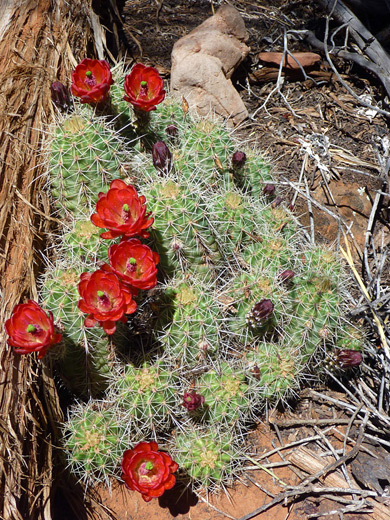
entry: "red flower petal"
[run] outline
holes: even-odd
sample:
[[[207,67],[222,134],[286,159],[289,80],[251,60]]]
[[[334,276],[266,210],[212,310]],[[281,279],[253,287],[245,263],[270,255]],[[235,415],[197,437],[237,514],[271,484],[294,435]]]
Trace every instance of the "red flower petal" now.
[[[23,354],[27,354],[38,351],[40,359],[44,356],[49,347],[60,342],[63,336],[55,332],[52,312],[47,313],[35,302],[30,300],[26,303],[15,306],[11,317],[5,323],[5,330],[9,337],[8,344],[14,348],[16,353]]]
[[[111,239],[121,235],[128,237],[140,236],[145,237],[150,236],[145,230],[153,224],[154,219],[150,217],[150,213],[146,213],[145,197],[139,197],[136,190],[133,186],[127,186],[122,180],[113,180],[107,193],[99,196],[96,207],[96,213],[91,216],[91,220],[96,227],[106,228],[110,230],[100,235],[102,238]]]
[[[165,97],[165,92],[163,88],[163,81],[157,70],[152,67],[147,67],[144,65],[139,63],[134,66],[129,74],[125,78],[124,88],[125,92],[124,100],[132,104],[139,109],[147,112],[156,109],[156,105],[162,102]],[[146,82],[146,86],[142,87],[141,82]]]
[[[105,60],[95,60],[86,58],[76,67],[71,76],[72,78],[72,92],[74,96],[79,97],[82,103],[96,104],[104,101],[108,95],[110,87],[113,83],[112,76],[109,65]]]
[[[141,493],[143,499],[147,502],[152,498],[161,496],[166,489],[170,489],[174,486],[176,479],[172,473],[178,469],[177,463],[173,461],[169,455],[163,452],[158,451],[158,445],[154,442],[141,442],[132,450],[125,451],[122,461],[122,478],[129,489],[137,491]],[[149,469],[148,465],[152,466]]]

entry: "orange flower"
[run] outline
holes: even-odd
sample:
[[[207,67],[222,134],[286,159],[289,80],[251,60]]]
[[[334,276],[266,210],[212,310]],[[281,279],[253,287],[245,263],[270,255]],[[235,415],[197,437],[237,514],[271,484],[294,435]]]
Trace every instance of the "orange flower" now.
[[[154,219],[150,217],[151,212],[146,213],[145,196],[138,196],[136,189],[132,186],[126,185],[123,181],[118,179],[111,182],[110,187],[107,194],[99,193],[98,200],[96,207],[97,212],[91,216],[91,220],[95,226],[109,229],[109,231],[101,234],[100,236],[105,239],[111,239],[122,235],[128,238],[139,236],[146,239],[149,235],[145,230],[153,224]]]
[[[140,110],[148,112],[156,109],[156,105],[162,102],[165,97],[165,91],[163,88],[163,81],[157,70],[152,67],[148,67],[140,63],[134,65],[134,66],[129,74],[125,76],[124,90],[126,94],[123,99],[133,105]]]
[[[126,314],[131,314],[135,312],[137,307],[136,302],[133,301],[131,292],[129,288],[121,284],[119,280],[115,274],[102,270],[98,270],[92,273],[82,273],[80,277],[80,282],[78,286],[78,290],[81,298],[78,303],[79,308],[82,312],[89,313],[84,322],[86,327],[92,327],[98,324],[103,327],[104,331],[110,335],[115,333],[117,321],[127,322]]]
[[[80,98],[81,103],[97,104],[106,100],[111,86],[114,82],[111,73],[109,64],[104,60],[98,60],[86,58],[81,61],[79,65],[77,65],[71,76],[72,80],[72,87],[71,87],[73,95]]]
[[[5,331],[9,335],[8,344],[15,348],[15,352],[19,354],[29,354],[33,352],[38,352],[38,358],[41,359],[46,353],[49,347],[60,342],[63,336],[56,333],[54,327],[53,316],[51,312],[47,313],[35,302],[30,299],[27,303],[17,305],[14,309],[11,318],[5,322]]]
[[[123,457],[121,466],[123,471],[122,477],[128,489],[137,491],[142,494],[142,498],[148,503],[152,498],[162,496],[165,491],[172,488],[177,480],[173,474],[178,468],[178,464],[172,460],[170,456],[164,452],[158,451],[158,445],[154,442],[140,442],[134,449],[125,451]]]

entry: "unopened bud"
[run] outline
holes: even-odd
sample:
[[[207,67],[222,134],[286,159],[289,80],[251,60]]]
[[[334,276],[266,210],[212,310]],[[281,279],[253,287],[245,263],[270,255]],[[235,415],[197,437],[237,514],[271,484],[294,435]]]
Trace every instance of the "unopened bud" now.
[[[166,134],[171,137],[176,137],[178,133],[178,128],[174,125],[169,125],[165,130]]]
[[[51,98],[53,103],[59,108],[63,111],[69,111],[72,104],[69,91],[61,82],[57,81],[51,83],[50,89],[51,91]]]
[[[243,167],[247,158],[245,153],[240,151],[237,151],[233,153],[232,159],[232,163],[233,169],[239,169]]]
[[[336,361],[340,368],[346,368],[360,365],[362,361],[362,355],[360,352],[348,349],[344,349],[336,352]]]
[[[267,299],[263,299],[254,305],[250,312],[248,314],[246,318],[249,325],[253,327],[258,327],[262,325],[270,318],[273,313],[274,309],[274,305],[271,300]]]
[[[287,269],[288,270],[285,270],[279,274],[279,277],[282,282],[287,282],[295,277],[295,273],[291,270]]]
[[[272,184],[266,184],[263,189],[263,194],[266,196],[273,196],[275,192],[275,186]]]
[[[158,141],[153,145],[152,152],[152,158],[154,167],[164,173],[168,173],[171,168],[171,160],[172,158],[171,153],[166,145],[163,141]]]

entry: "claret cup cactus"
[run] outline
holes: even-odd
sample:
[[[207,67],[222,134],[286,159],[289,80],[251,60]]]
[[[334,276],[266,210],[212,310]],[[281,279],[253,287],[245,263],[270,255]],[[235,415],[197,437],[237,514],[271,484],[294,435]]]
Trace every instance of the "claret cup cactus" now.
[[[247,147],[217,119],[197,117],[184,103],[164,94],[162,80],[154,68],[137,66],[127,76],[118,64],[111,80],[105,83],[104,98],[114,118],[96,116],[96,107],[85,98],[59,120],[48,143],[48,179],[57,213],[65,222],[56,245],[58,256],[42,278],[40,297],[44,309],[53,313],[54,322],[63,336],[63,347],[55,366],[78,400],[64,426],[64,447],[72,470],[86,483],[121,476],[121,450],[131,454],[137,478],[159,478],[152,454],[141,470],[136,465],[139,448],[134,449],[137,442],[169,449],[170,455],[158,455],[163,460],[171,460],[177,478],[188,478],[196,489],[217,489],[229,483],[245,457],[242,436],[261,415],[266,402],[276,403],[293,395],[306,375],[336,349],[339,368],[359,364],[346,349],[361,350],[364,341],[359,330],[349,326],[343,316],[347,278],[338,255],[329,249],[308,244],[295,218],[280,194],[270,167],[258,150]],[[82,79],[89,89],[91,81],[84,66]],[[127,138],[140,132],[138,140]]]

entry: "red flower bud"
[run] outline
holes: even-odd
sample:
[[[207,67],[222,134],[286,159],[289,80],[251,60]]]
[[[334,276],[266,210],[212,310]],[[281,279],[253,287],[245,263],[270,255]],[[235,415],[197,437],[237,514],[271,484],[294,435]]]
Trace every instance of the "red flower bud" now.
[[[51,98],[53,103],[59,108],[64,111],[69,111],[71,107],[72,103],[70,98],[70,94],[67,88],[59,81],[51,82],[50,91],[51,89]]]
[[[152,158],[154,167],[162,172],[166,174],[170,172],[171,166],[171,162],[172,156],[170,151],[166,145],[163,141],[158,141],[153,145],[152,152]]]
[[[78,290],[81,298],[78,303],[79,310],[88,314],[84,322],[85,327],[92,327],[98,324],[109,335],[114,334],[117,321],[127,322],[125,315],[135,313],[137,306],[132,298],[132,294],[129,288],[122,284],[116,275],[102,269],[91,273],[82,273],[80,277],[80,282],[78,286]]]
[[[174,125],[169,125],[165,130],[166,134],[171,137],[176,137],[178,134],[178,128]]]
[[[274,305],[270,299],[264,299],[257,303],[256,303],[247,316],[247,321],[250,326],[254,327],[258,327],[262,325],[270,318],[273,313],[274,309]]]
[[[266,196],[273,196],[275,192],[275,186],[272,184],[266,184],[263,189],[263,194]]]
[[[15,352],[19,354],[29,354],[34,352],[38,352],[38,358],[41,359],[46,353],[49,347],[60,342],[63,336],[56,333],[54,327],[53,316],[51,312],[47,313],[35,302],[30,299],[27,303],[17,305],[13,310],[12,317],[5,322],[5,330],[9,337],[8,344],[15,348]]]
[[[80,98],[81,103],[88,103],[93,105],[105,101],[109,95],[110,86],[114,83],[109,64],[104,60],[86,59],[82,60],[72,73],[72,91],[73,95]]]
[[[240,151],[237,151],[233,153],[232,159],[232,163],[233,169],[239,169],[243,167],[247,158],[245,153]]]
[[[145,196],[138,196],[136,189],[132,186],[128,186],[121,180],[113,180],[107,193],[99,193],[98,200],[96,207],[96,213],[91,216],[91,220],[95,226],[109,229],[109,231],[101,234],[100,236],[105,239],[111,239],[122,235],[128,238],[138,236],[146,238],[150,235],[145,230],[153,224],[154,219],[150,217],[151,213],[146,213]]]
[[[159,255],[151,250],[148,246],[141,243],[139,239],[132,239],[122,241],[118,244],[115,244],[110,247],[108,253],[110,265],[114,273],[125,283],[129,284],[132,288],[146,290],[153,288],[157,283],[157,269],[156,265],[159,261]],[[132,291],[134,295],[138,291]]]
[[[140,110],[147,112],[155,110],[157,105],[163,101],[165,97],[165,92],[163,88],[163,81],[157,70],[152,67],[148,67],[138,62],[132,69],[130,73],[125,78],[124,89],[126,94],[123,99],[131,104]]]
[[[362,355],[360,352],[348,349],[342,349],[344,350],[339,350],[335,353],[336,361],[340,368],[346,368],[360,365],[362,361]]]
[[[291,270],[287,269],[288,270],[285,270],[279,274],[279,277],[282,282],[287,282],[295,277],[295,273]]]
[[[194,411],[201,407],[204,404],[205,400],[204,396],[198,394],[193,390],[190,392],[185,392],[184,395],[182,405],[189,411]]]
[[[174,487],[176,479],[173,473],[177,471],[178,465],[169,455],[158,450],[158,445],[154,442],[139,442],[134,449],[125,451],[121,465],[122,471],[122,477],[128,489],[138,491],[146,502],[150,501],[155,497],[161,497],[165,491]]]

